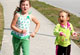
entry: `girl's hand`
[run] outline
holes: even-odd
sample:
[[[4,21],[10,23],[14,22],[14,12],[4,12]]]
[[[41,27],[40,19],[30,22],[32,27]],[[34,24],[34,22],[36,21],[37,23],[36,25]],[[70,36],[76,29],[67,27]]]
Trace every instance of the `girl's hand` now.
[[[24,34],[27,32],[25,29],[24,30],[23,29],[21,33]]]
[[[71,34],[73,35],[71,36],[73,36],[77,37],[77,33],[75,32]]]
[[[73,37],[74,35],[73,39],[78,40],[79,40],[79,37],[77,33],[75,32],[73,33],[72,34]]]
[[[62,32],[60,32],[60,36],[62,36],[67,37],[65,36],[67,35]]]
[[[29,35],[34,38],[35,34],[34,32]]]

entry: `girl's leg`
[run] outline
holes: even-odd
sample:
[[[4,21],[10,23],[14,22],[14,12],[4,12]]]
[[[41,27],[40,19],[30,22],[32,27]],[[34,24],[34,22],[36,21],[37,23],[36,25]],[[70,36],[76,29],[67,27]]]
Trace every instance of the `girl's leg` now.
[[[30,40],[22,40],[22,47],[23,55],[29,55],[29,45],[30,47],[29,43],[30,45]]]
[[[63,55],[63,47],[62,47],[58,45],[56,45],[56,55]]]
[[[66,50],[64,54],[65,55],[70,55],[71,50],[71,46],[70,44],[67,48],[66,46]]]
[[[15,37],[13,37],[12,40],[14,52],[14,55],[20,55],[20,39],[19,39]]]

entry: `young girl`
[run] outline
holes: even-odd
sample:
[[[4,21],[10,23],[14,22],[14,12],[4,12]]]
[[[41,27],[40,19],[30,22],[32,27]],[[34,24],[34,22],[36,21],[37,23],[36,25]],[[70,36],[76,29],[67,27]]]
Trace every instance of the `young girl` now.
[[[40,26],[40,24],[38,20],[33,16],[32,17],[31,13],[28,12],[28,11],[30,7],[30,0],[20,0],[20,3],[19,8],[17,8],[14,14],[14,17],[11,24],[11,28],[14,30],[10,33],[13,35],[13,39],[12,39],[14,51],[14,55],[20,55],[20,47],[22,47],[23,55],[29,55],[29,46],[30,40],[29,40],[31,35],[31,37],[34,37],[38,30]],[[30,21],[33,21],[36,25],[34,32],[30,34],[29,31]]]
[[[56,37],[55,43],[56,45],[56,55],[70,55],[71,47],[71,41],[70,37],[71,35],[76,36],[77,36],[77,33],[75,33],[72,25],[69,21],[70,17],[70,14],[68,12],[64,11],[60,11],[58,20],[59,22],[59,24],[57,24],[54,30],[54,34]]]

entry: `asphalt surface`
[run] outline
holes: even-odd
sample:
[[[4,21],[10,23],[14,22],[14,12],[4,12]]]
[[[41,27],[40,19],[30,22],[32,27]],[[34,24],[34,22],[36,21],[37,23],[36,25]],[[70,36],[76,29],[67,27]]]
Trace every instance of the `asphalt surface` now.
[[[55,38],[53,34],[53,30],[55,26],[53,23],[48,20],[48,19],[35,9],[34,8],[30,8],[30,10],[31,10],[33,15],[40,21],[40,28],[38,32],[35,37],[36,38],[30,38],[30,55],[55,55],[55,46],[54,41],[55,43]],[[12,39],[12,37],[10,33],[11,33],[11,30],[10,25],[13,18],[13,13],[15,9],[18,5],[19,4],[19,0],[0,0],[1,4],[2,3],[4,10],[4,23],[5,21],[4,25],[5,23],[4,30],[3,41],[2,42],[1,53],[0,54],[3,55],[13,55]],[[75,43],[71,42],[72,46],[71,50],[72,48],[71,55],[80,55],[80,49]],[[30,32],[33,32],[35,28],[35,25],[32,21],[31,23]],[[22,55],[22,53],[20,54]]]

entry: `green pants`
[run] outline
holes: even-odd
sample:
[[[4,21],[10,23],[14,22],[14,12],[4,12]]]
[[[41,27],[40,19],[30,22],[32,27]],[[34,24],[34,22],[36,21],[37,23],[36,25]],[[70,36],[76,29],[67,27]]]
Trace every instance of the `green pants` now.
[[[29,55],[29,48],[30,40],[24,39],[19,39],[15,37],[13,37],[12,40],[14,52],[14,55],[20,55],[20,48],[22,48],[23,55]]]

